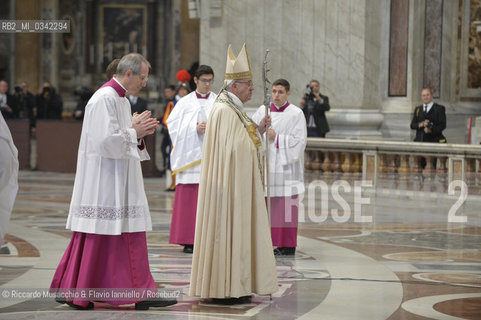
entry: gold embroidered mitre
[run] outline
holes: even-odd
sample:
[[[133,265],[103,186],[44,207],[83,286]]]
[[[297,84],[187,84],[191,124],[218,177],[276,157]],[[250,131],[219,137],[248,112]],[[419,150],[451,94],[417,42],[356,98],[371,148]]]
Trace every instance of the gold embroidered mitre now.
[[[229,45],[227,55],[227,60],[225,76],[225,80],[236,80],[243,79],[252,78],[252,74],[248,57],[247,50],[245,43],[244,44],[236,59],[232,51],[232,47],[233,46]]]

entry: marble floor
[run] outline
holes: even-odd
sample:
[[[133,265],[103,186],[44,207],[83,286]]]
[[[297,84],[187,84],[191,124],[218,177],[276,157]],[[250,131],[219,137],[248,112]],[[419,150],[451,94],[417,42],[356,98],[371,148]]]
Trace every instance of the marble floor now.
[[[277,257],[279,289],[273,296],[254,296],[250,304],[230,306],[210,304],[188,295],[191,255],[183,253],[179,246],[167,244],[174,193],[164,191],[167,183],[163,178],[145,178],[145,184],[153,221],[153,231],[147,234],[151,270],[158,288],[179,292],[179,303],[173,306],[136,312],[131,305],[116,307],[96,302],[94,310],[80,311],[56,303],[47,291],[58,263],[69,241],[70,233],[65,228],[74,175],[58,173],[31,171],[21,171],[19,177],[19,191],[5,243],[0,250],[0,319],[168,319],[370,319],[481,319],[481,197],[467,194],[466,199],[453,195],[417,192],[396,192],[367,187],[342,189],[326,186],[311,177],[309,189],[302,200],[297,251],[295,257]]]

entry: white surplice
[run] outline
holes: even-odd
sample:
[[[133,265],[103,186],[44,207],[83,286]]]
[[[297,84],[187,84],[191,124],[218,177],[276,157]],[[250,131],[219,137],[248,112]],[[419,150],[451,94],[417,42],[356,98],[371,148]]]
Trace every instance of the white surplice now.
[[[279,196],[290,196],[300,194],[305,191],[304,182],[304,152],[306,145],[307,134],[305,117],[301,109],[294,105],[290,104],[281,112],[270,112],[271,120],[271,127],[276,133],[276,137],[273,141],[269,141],[269,164],[270,196],[276,197]],[[261,105],[251,119],[258,125],[265,115],[265,106]],[[262,141],[265,142],[265,132]]]
[[[73,231],[110,235],[118,235],[125,232],[139,232],[152,230],[151,218],[144,188],[140,161],[149,159],[146,149],[139,150],[136,132],[132,127],[132,120],[130,104],[127,98],[121,96],[111,87],[102,87],[92,96],[86,107],[77,160],[77,169],[69,214],[67,222],[67,228]]]
[[[0,112],[0,246],[2,243],[6,232],[18,189],[18,171],[19,167],[18,158],[18,152],[13,142],[11,134],[2,114]]]
[[[176,184],[198,184],[200,180],[200,162],[202,155],[202,147],[204,138],[204,134],[197,133],[197,124],[207,120],[212,109],[212,106],[217,96],[211,91],[207,99],[198,99],[195,90],[178,101],[167,120],[167,125],[173,148],[170,157],[172,172],[176,174]]]

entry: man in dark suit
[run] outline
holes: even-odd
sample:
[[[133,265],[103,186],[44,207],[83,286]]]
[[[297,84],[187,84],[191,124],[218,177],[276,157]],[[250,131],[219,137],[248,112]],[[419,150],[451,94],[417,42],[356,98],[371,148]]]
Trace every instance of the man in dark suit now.
[[[41,93],[36,96],[36,104],[37,110],[36,119],[62,119],[63,105],[63,101],[60,95],[56,91],[50,82],[46,81],[43,85]]]
[[[301,100],[300,105],[304,113],[306,119],[307,129],[307,137],[325,137],[326,133],[329,132],[329,128],[325,114],[325,112],[330,110],[329,99],[327,96],[320,94],[320,84],[318,80],[312,80],[309,84],[309,92],[305,94]]]
[[[6,81],[2,80],[0,82],[0,110],[4,118],[7,119],[18,118],[19,116],[19,112],[16,99],[15,96],[9,94],[8,91],[8,84]]]
[[[147,110],[148,105],[147,100],[144,99],[140,97],[134,95],[130,95],[128,98],[131,106],[131,112],[132,114],[136,112],[139,114]]]
[[[432,92],[430,88],[423,88],[421,93],[422,97],[423,105],[418,106],[415,108],[413,118],[411,124],[411,129],[416,130],[416,135],[414,141],[419,142],[446,143],[447,141],[442,132],[446,127],[446,122],[445,107],[433,102]]]
[[[19,112],[19,118],[29,119],[30,123],[30,127],[34,127],[35,121],[36,100],[34,95],[28,90],[28,82],[22,81],[20,85],[15,87],[15,92],[14,94],[16,99]]]

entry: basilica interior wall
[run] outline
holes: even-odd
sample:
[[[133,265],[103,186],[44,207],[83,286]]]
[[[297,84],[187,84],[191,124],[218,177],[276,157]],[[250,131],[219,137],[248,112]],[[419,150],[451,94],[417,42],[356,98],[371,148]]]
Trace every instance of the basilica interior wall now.
[[[34,92],[46,80],[50,80],[65,98],[67,109],[75,106],[75,89],[84,86],[94,89],[105,80],[103,73],[106,63],[115,57],[134,50],[146,54],[153,67],[145,97],[157,102],[161,91],[169,83],[176,83],[175,74],[179,69],[188,69],[196,62],[212,65],[216,74],[213,90],[218,92],[222,85],[227,45],[231,44],[237,53],[246,42],[254,76],[255,92],[247,107],[253,109],[263,102],[262,68],[266,49],[270,50],[268,61],[270,79],[285,78],[291,82],[291,103],[298,104],[310,79],[319,79],[322,93],[330,97],[331,107],[328,117],[333,129],[332,136],[359,137],[382,137],[399,140],[411,140],[411,133],[408,129],[412,111],[420,102],[420,90],[425,84],[433,87],[436,100],[447,107],[448,121],[447,135],[450,142],[464,142],[466,118],[481,114],[481,81],[479,77],[481,66],[481,0],[306,0],[298,1],[256,0],[234,1],[227,0],[179,1],[144,0],[136,1],[89,0],[85,1],[50,0],[10,0],[0,2],[1,14],[7,19],[13,11],[15,19],[70,19],[72,28],[70,34],[0,34],[0,76],[16,83],[26,79]],[[198,19],[190,11],[198,4]]]
[[[188,18],[188,0],[176,1],[147,0],[133,1],[92,0],[80,1],[54,0],[17,0],[19,1],[1,1],[2,12],[9,12],[11,6],[15,19],[33,20],[48,19],[70,20],[71,33],[1,34],[0,48],[4,48],[0,57],[0,75],[15,84],[25,81],[29,82],[31,91],[36,93],[44,81],[49,81],[58,89],[64,100],[64,109],[72,111],[78,98],[74,93],[83,87],[95,90],[105,81],[105,68],[110,61],[128,52],[139,52],[145,55],[152,64],[152,68],[147,90],[141,92],[156,107],[166,85],[178,83],[174,75],[180,69],[188,69],[195,62],[199,60],[198,48],[199,44],[199,20]],[[7,13],[3,19],[9,19],[13,16]],[[5,54],[14,51],[14,55]],[[13,56],[13,63],[8,59]]]
[[[391,28],[397,24],[393,21],[384,23],[385,28],[390,27],[390,33],[383,35],[383,43],[391,44],[396,40],[395,35],[403,27],[408,29],[408,38],[406,48],[407,56],[405,69],[402,71],[407,73],[405,93],[399,94],[390,91],[389,85],[396,76],[396,73],[389,72],[381,76],[382,105],[381,110],[385,116],[385,120],[381,128],[384,137],[411,140],[412,132],[406,129],[405,123],[409,123],[415,106],[420,104],[420,92],[423,87],[428,86],[432,88],[435,100],[446,107],[447,119],[447,128],[445,132],[449,142],[458,143],[464,143],[467,138],[467,123],[469,118],[479,116],[481,109],[481,87],[473,88],[468,88],[467,84],[470,74],[476,74],[473,67],[468,64],[468,48],[476,42],[468,40],[470,30],[473,35],[475,17],[471,14],[479,9],[479,1],[462,1],[424,0],[420,1],[392,0],[391,7],[384,12],[383,16],[398,19],[391,10],[397,4],[404,2],[409,8],[409,16],[407,20],[408,26],[397,25],[397,29]],[[384,64],[391,66],[389,58],[392,54],[391,48],[384,45],[383,54]]]
[[[226,50],[228,44],[232,44],[235,51],[239,51],[244,41],[247,45],[257,89],[262,88],[262,66],[266,49],[270,50],[268,64],[271,70],[269,76],[273,80],[282,77],[291,81],[291,101],[297,105],[306,88],[306,84],[312,79],[319,79],[321,86],[321,92],[329,96],[336,105],[344,107],[363,107],[364,83],[371,80],[366,78],[366,49],[366,1],[280,1],[270,0],[260,2],[251,0],[242,2],[236,1],[222,1],[222,16],[209,16],[210,6],[218,1],[202,1],[201,36],[201,61],[210,64],[217,70],[221,71],[225,68]],[[256,90],[250,105],[255,105],[263,101],[262,90]],[[216,84],[219,87],[222,79],[217,79]]]
[[[11,40],[12,36],[8,33],[0,33],[0,79],[5,79],[10,82],[13,76],[13,71],[11,67],[11,58],[14,48],[13,44]],[[9,19],[12,11],[10,1],[0,1],[0,19],[4,20]]]
[[[384,137],[397,140],[412,140],[409,124],[414,107],[420,103],[420,91],[425,85],[433,88],[435,99],[446,107],[448,115],[448,134],[453,142],[464,142],[466,119],[480,113],[480,89],[468,86],[476,81],[477,56],[476,41],[479,35],[476,31],[479,1],[460,0],[452,1],[436,0],[290,1],[247,1],[243,2],[208,0],[202,2],[200,60],[222,70],[225,65],[225,51],[230,42],[237,52],[245,41],[248,47],[256,88],[249,107],[253,108],[262,102],[262,64],[265,50],[270,49],[269,63],[271,79],[283,77],[291,82],[291,102],[297,104],[309,80],[315,78],[321,81],[321,91],[330,97],[331,111],[327,114],[329,121],[342,128],[351,137],[355,134],[373,135],[372,127]],[[221,2],[221,14],[211,15],[211,7],[218,7]],[[221,85],[221,79],[216,79],[217,88]],[[363,130],[370,126],[371,132]]]

